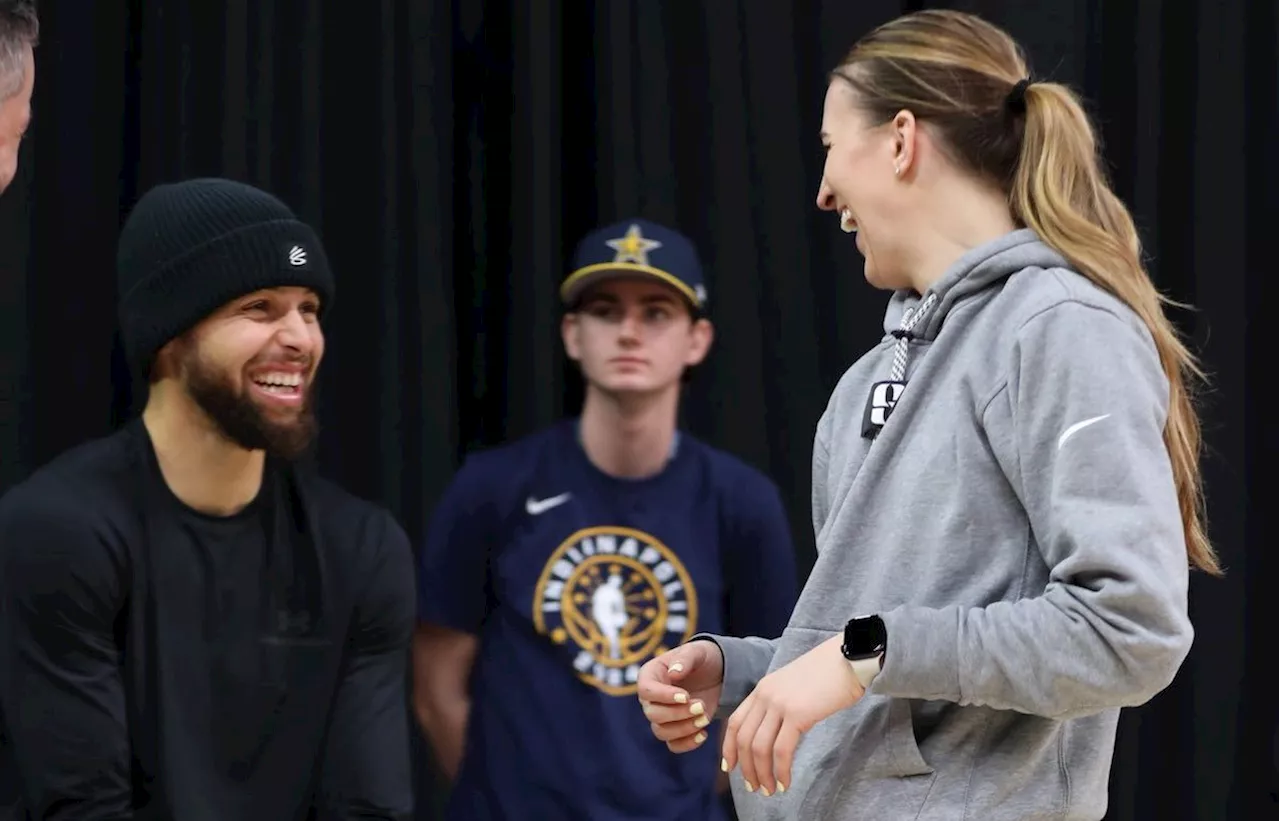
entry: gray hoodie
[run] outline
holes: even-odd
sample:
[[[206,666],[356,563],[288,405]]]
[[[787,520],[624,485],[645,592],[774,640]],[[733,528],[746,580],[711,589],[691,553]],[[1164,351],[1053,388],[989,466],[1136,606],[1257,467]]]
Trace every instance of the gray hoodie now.
[[[887,333],[920,306],[906,362],[907,387],[875,440],[862,436],[864,410],[872,383],[889,378],[896,342],[890,335],[843,375],[817,428],[813,458],[813,515],[818,557],[788,626],[778,639],[712,637],[725,653],[725,681],[720,717],[727,717],[761,678],[840,631],[855,616],[878,612],[886,623],[889,641],[882,671],[859,703],[821,722],[801,739],[787,793],[767,797],[746,793],[738,770],[732,786],[741,821],[831,821],[1101,819],[1106,810],[1108,778],[1119,708],[1144,703],[1170,683],[1193,641],[1187,613],[1188,561],[1169,459],[1162,438],[1170,392],[1151,337],[1134,312],[1078,274],[1029,230],[1019,230],[964,255],[922,299],[906,292],[892,296],[886,316]]]

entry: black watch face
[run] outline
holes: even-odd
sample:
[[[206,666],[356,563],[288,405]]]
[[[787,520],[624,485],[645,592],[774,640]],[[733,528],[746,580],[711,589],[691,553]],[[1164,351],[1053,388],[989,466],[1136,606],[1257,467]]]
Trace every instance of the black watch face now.
[[[846,655],[853,657],[860,657],[876,655],[883,649],[886,638],[886,633],[883,621],[878,616],[851,620],[846,626],[844,642]]]

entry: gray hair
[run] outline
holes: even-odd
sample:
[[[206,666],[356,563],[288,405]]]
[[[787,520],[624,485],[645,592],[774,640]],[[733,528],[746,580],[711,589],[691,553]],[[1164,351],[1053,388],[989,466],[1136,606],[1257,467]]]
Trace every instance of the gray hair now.
[[[28,47],[34,49],[38,41],[39,25],[34,3],[30,0],[0,0],[0,101],[9,100],[22,86],[25,74],[25,56]]]

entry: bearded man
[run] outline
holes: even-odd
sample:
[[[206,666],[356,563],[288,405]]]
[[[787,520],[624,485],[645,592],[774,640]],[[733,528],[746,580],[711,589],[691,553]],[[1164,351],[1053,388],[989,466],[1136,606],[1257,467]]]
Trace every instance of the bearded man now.
[[[277,198],[242,183],[200,178],[153,188],[134,207],[119,239],[118,262],[121,331],[133,368],[150,385],[144,412],[114,434],[64,453],[0,499],[0,767],[12,767],[21,792],[11,818],[215,821],[303,819],[407,819],[413,814],[405,676],[415,611],[412,553],[405,533],[387,511],[352,496],[298,464],[315,435],[314,384],[325,346],[321,320],[334,299],[334,279],[318,236]]]

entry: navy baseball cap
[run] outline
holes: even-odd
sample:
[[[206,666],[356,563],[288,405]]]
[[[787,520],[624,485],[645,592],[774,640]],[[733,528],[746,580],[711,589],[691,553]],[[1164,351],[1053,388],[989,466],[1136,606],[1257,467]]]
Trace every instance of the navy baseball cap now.
[[[594,231],[581,240],[575,252],[572,271],[564,280],[560,289],[562,301],[570,306],[576,303],[586,288],[603,280],[624,277],[648,277],[675,288],[698,313],[706,307],[707,295],[701,266],[696,249],[688,238],[673,230],[643,219],[631,219]]]

